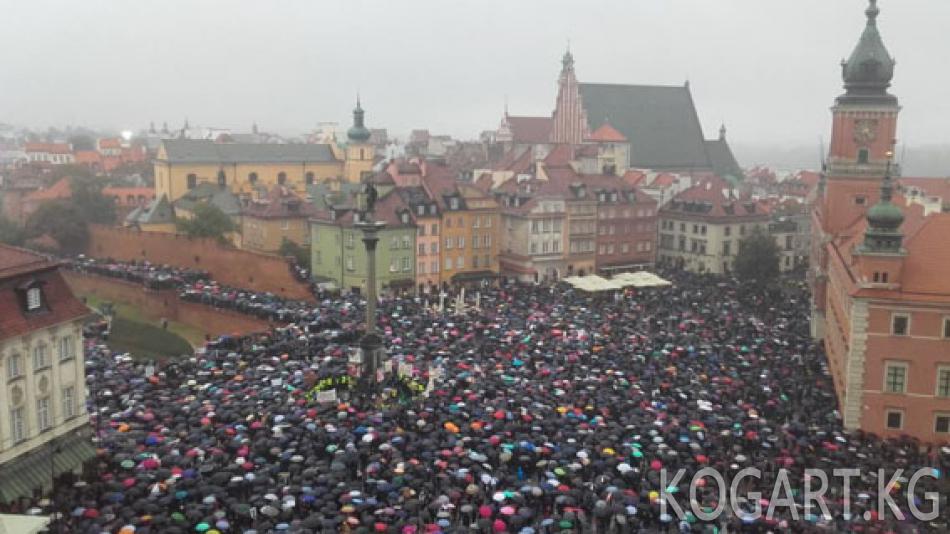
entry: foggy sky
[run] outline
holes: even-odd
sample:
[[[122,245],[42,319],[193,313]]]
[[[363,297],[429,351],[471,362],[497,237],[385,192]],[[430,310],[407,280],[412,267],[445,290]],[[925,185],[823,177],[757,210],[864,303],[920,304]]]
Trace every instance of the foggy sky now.
[[[451,0],[273,0],[81,0],[3,0],[0,12],[5,20],[0,35],[0,121],[34,127],[78,125],[117,130],[146,128],[150,120],[179,128],[186,116],[193,125],[228,127],[245,132],[255,120],[263,130],[293,135],[311,130],[320,120],[348,124],[356,92],[361,93],[369,127],[384,127],[399,135],[420,127],[466,139],[497,126],[507,97],[511,114],[549,114],[553,108],[560,60],[569,39],[580,81],[677,85],[689,79],[703,127],[711,139],[725,121],[732,142],[747,145],[812,145],[829,136],[832,99],[842,92],[839,62],[850,54],[864,26],[866,0]],[[880,0],[879,26],[887,47],[898,62],[893,90],[903,104],[898,142],[916,145],[946,142],[950,105],[947,97],[950,0]]]

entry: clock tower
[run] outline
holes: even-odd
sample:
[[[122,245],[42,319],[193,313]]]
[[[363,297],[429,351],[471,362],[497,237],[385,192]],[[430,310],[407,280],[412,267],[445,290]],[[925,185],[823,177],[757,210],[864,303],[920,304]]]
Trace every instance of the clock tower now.
[[[894,74],[895,62],[886,49],[878,29],[877,20],[880,11],[875,0],[870,0],[866,12],[866,25],[858,43],[850,57],[841,64],[845,93],[838,97],[832,109],[833,119],[831,143],[827,159],[824,163],[813,210],[812,227],[812,250],[810,260],[809,279],[812,291],[812,335],[817,338],[824,338],[825,311],[830,241],[841,236],[864,217],[869,208],[881,200],[880,185],[882,176],[891,173],[899,177],[900,169],[890,161],[896,138],[897,120],[900,109],[897,98],[887,92]]]
[[[880,12],[876,0],[871,0],[866,12],[867,22],[859,42],[850,57],[841,63],[845,93],[838,97],[832,109],[833,117],[832,135],[827,164],[827,181],[824,196],[821,200],[822,229],[832,236],[837,235],[863,216],[867,209],[878,201],[880,181],[890,160],[890,155],[896,142],[897,119],[900,108],[897,98],[887,92],[894,74],[895,62],[886,49],[877,27],[877,18]],[[899,169],[895,167],[891,170],[899,176]]]

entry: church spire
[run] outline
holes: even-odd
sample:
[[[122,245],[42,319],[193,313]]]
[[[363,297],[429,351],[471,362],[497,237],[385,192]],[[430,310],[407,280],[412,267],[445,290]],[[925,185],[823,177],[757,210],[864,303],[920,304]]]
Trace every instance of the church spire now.
[[[846,94],[838,99],[842,102],[854,101],[858,102],[885,101],[896,101],[895,97],[886,93],[893,78],[896,63],[887,50],[878,29],[877,20],[880,13],[876,0],[869,0],[869,7],[864,11],[867,19],[865,28],[850,58],[842,62],[842,74]]]
[[[347,132],[347,136],[350,142],[355,143],[364,143],[369,140],[371,134],[364,124],[364,111],[361,105],[360,96],[358,92],[356,100],[356,106],[353,111],[353,125]]]
[[[719,132],[719,140],[721,141],[725,141],[726,139],[726,134],[727,132],[726,127],[724,123],[722,123]]]
[[[864,250],[870,252],[876,252],[895,253],[900,252],[902,244],[902,235],[900,228],[904,220],[904,216],[899,206],[892,203],[893,191],[893,182],[891,174],[891,162],[889,158],[880,190],[880,201],[869,209],[866,216],[868,225],[865,235]],[[889,151],[888,158],[893,155]]]

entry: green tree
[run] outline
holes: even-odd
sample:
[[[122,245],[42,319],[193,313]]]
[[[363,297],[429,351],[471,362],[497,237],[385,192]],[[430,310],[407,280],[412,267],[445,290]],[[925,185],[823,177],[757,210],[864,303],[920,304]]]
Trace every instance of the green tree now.
[[[196,205],[193,211],[193,217],[189,219],[178,219],[176,224],[179,231],[191,237],[206,237],[215,238],[222,243],[230,243],[227,234],[237,231],[237,226],[232,219],[219,208],[207,203],[201,203]]]
[[[54,183],[62,178],[67,177],[82,179],[87,178],[92,179],[94,176],[93,172],[87,166],[76,164],[65,164],[61,165],[54,165],[47,177],[50,184]]]
[[[24,239],[24,231],[15,223],[0,215],[0,243],[18,246],[22,244]]]
[[[774,239],[759,227],[756,227],[748,236],[739,241],[738,249],[734,265],[735,274],[740,280],[762,286],[766,285],[776,280],[779,274],[779,260],[780,253],[779,248]]]
[[[95,150],[95,140],[89,135],[81,134],[69,136],[68,141],[72,146],[74,150]]]
[[[116,223],[116,207],[112,199],[101,194],[102,184],[91,177],[73,177],[71,182],[72,196],[72,201],[83,215],[84,220],[89,223],[110,224]]]
[[[306,246],[302,246],[284,237],[278,252],[280,255],[285,257],[289,256],[293,257],[299,266],[310,271],[310,247]]]
[[[47,234],[56,240],[64,252],[76,254],[84,252],[87,246],[89,237],[87,222],[78,206],[74,202],[58,200],[44,203],[29,216],[26,225],[26,237],[35,238]]]

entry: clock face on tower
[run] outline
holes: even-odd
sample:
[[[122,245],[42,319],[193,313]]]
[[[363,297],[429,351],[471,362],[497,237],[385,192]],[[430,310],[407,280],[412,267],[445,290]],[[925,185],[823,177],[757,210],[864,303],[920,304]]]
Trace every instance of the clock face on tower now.
[[[877,137],[878,121],[875,119],[859,119],[855,121],[854,134],[854,140],[859,145],[867,145],[873,143]]]

